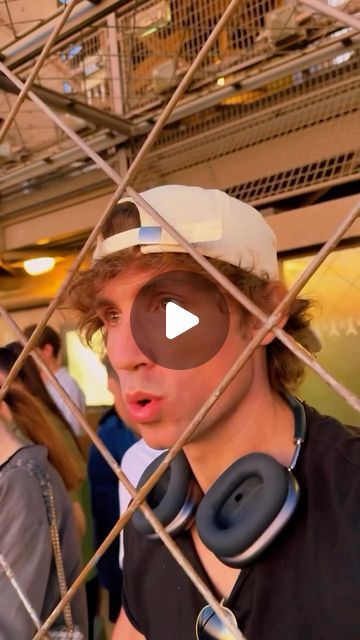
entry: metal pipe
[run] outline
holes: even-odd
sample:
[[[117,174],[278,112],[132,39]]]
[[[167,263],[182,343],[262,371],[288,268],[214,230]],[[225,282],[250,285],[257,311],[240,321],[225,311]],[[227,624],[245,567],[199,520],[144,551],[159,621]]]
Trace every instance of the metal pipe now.
[[[82,119],[96,126],[104,128],[124,135],[124,140],[133,135],[133,128],[129,122],[118,116],[97,108],[91,106],[81,101],[70,98],[68,96],[42,86],[34,85],[32,88],[33,93],[41,99],[46,104],[59,111],[65,112]],[[19,89],[7,78],[0,74],[0,89],[7,92],[15,95],[19,95]]]
[[[87,2],[82,4],[71,19],[66,25],[59,37],[58,43],[70,37],[121,7],[128,12],[129,6],[127,0],[103,0],[99,5],[89,7]],[[35,37],[28,43],[17,42],[12,48],[2,49],[1,51],[9,68],[14,70],[25,63],[34,59],[41,51],[49,37],[50,29]]]
[[[334,7],[330,6],[326,3],[319,0],[298,0],[299,4],[303,4],[311,8],[315,11],[323,14],[333,18],[338,21],[356,30],[356,31],[360,31],[360,20],[354,16]]]

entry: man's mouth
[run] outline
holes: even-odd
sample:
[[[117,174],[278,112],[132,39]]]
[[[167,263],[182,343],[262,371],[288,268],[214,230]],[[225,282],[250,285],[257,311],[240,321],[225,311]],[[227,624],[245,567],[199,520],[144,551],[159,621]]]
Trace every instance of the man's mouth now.
[[[152,421],[159,412],[162,401],[162,398],[145,392],[137,392],[133,394],[125,394],[125,398],[128,410],[131,418],[140,423],[145,422]]]

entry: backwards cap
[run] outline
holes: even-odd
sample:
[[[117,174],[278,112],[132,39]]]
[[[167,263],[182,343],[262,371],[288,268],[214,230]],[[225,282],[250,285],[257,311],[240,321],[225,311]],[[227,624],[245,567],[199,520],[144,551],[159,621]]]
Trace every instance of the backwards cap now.
[[[204,256],[211,258],[215,258],[250,271],[260,276],[266,275],[272,280],[276,280],[279,275],[276,248],[276,239],[272,230],[257,210],[220,190],[178,185],[165,185],[145,191],[140,194],[152,207]],[[139,211],[141,227],[122,232],[105,239],[100,236],[94,255],[95,260],[130,247],[139,246],[142,253],[173,252],[186,253],[186,249],[177,243],[166,231],[161,228],[143,208],[128,197],[118,202],[133,202]]]

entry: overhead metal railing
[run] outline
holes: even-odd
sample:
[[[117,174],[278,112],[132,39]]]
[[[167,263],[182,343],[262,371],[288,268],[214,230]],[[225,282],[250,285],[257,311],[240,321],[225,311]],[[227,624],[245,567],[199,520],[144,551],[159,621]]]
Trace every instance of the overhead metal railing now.
[[[50,52],[45,62],[51,66],[40,76],[41,86],[33,84],[33,91],[52,108],[83,121],[83,137],[87,136],[89,126],[104,129],[104,134],[110,134],[102,149],[112,146],[111,136],[118,133],[125,137],[121,140],[117,139],[116,144],[126,144],[127,137],[132,141],[128,146],[133,148],[135,139],[147,134],[159,114],[163,97],[148,110],[147,102],[152,100],[152,88],[148,87],[145,104],[141,106],[144,97],[135,91],[128,99],[136,102],[137,108],[123,117],[112,110],[111,99],[108,95],[97,108],[87,102],[87,85],[84,79],[68,93],[52,89],[61,79],[61,71],[68,67],[70,81],[76,57],[86,56],[88,47],[86,43],[104,32],[104,41],[109,37],[119,43],[120,69],[126,70],[128,66],[126,48],[123,41],[127,36],[121,25],[127,21],[138,20],[146,9],[154,4],[152,0],[138,3],[112,4],[118,11],[112,14],[112,27],[108,27],[104,16],[98,20],[100,14],[96,13],[96,22],[84,32],[77,32],[78,38],[66,43],[59,36],[50,48],[50,39],[46,45]],[[193,78],[191,95],[176,106],[169,119],[168,124],[188,118],[197,113],[229,103],[233,100],[246,100],[246,96],[257,91],[267,93],[276,82],[285,82],[288,76],[296,77],[303,69],[325,64],[338,56],[350,55],[360,42],[360,34],[349,28],[342,34],[337,20],[338,29],[330,28],[331,38],[309,40],[301,51],[269,49],[260,56],[254,47],[245,52],[245,35],[237,34],[234,41],[236,56],[246,54],[250,60],[243,67],[226,54],[223,44],[219,40],[216,46],[220,56],[218,70],[205,66],[206,73],[201,82]],[[18,134],[12,131],[12,145],[15,151],[1,157],[0,174],[0,186],[15,185],[18,176],[20,189],[22,181],[46,173],[46,164],[61,151],[56,136],[47,147],[43,167],[39,166],[43,154],[36,141],[36,150],[31,149],[34,142],[32,131],[28,126],[25,111],[20,111]],[[267,0],[256,0],[252,9],[250,25],[246,27],[255,37],[270,13]],[[103,81],[109,84],[110,95],[112,83],[126,85],[136,73],[136,69],[124,76],[112,77],[113,70],[109,60],[110,52],[105,48],[100,49],[101,65],[108,66]],[[201,25],[214,20],[215,3],[210,4],[197,0],[197,13],[186,18],[192,20],[196,33],[201,29]],[[181,4],[174,3],[172,20],[168,28],[181,40],[184,36],[181,24]],[[61,32],[61,37],[69,24],[86,7],[91,12],[95,8],[79,1],[73,9]],[[159,41],[159,56],[171,55],[169,46],[164,44],[162,36]],[[0,86],[5,90],[18,91],[4,76],[0,81]],[[121,112],[126,111],[126,89],[121,92]],[[81,52],[70,58],[71,46],[80,45]],[[138,39],[139,28],[134,25],[130,34],[132,39]],[[95,9],[109,10],[110,4],[102,2]],[[57,78],[52,77],[60,60],[62,65]],[[197,41],[188,53],[193,55],[199,46]],[[23,163],[24,171],[19,171],[14,162]],[[139,53],[141,65],[147,61]],[[24,130],[21,136],[22,116],[24,120]],[[357,20],[356,16],[350,16],[352,24]],[[152,66],[147,73],[148,81],[151,73]],[[21,75],[27,74],[27,70],[22,69]],[[218,84],[217,79],[223,81],[225,85]],[[349,16],[342,10],[341,15]],[[6,58],[3,62],[9,67]],[[272,31],[268,25],[265,30]],[[41,141],[41,122],[39,128]]]

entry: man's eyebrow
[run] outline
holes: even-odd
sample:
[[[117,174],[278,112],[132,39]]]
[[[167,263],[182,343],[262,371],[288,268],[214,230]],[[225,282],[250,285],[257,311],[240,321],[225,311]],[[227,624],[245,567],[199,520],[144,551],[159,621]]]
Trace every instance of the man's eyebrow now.
[[[182,276],[181,280],[175,276],[170,276],[165,278],[157,280],[151,281],[145,284],[141,289],[142,294],[148,295],[161,293],[175,287],[179,290],[179,285],[182,290],[191,283],[191,276],[187,277]],[[185,272],[181,272],[182,274]]]
[[[94,304],[94,309],[96,310],[105,307],[112,306],[116,306],[113,300],[103,297],[95,297]]]
[[[163,288],[164,288],[164,284],[162,282],[161,284],[156,282],[150,282],[146,284],[141,288],[141,293],[144,295],[156,294],[157,293]]]

